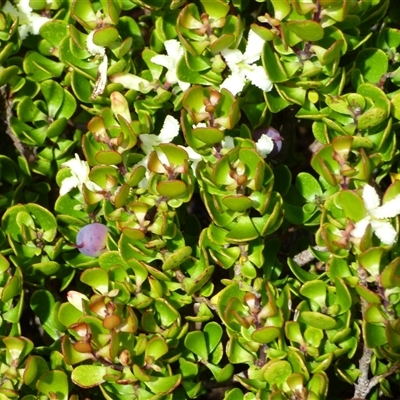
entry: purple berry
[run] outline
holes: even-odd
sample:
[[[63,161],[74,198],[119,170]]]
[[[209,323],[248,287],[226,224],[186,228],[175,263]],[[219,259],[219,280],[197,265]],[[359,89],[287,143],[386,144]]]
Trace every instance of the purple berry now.
[[[93,223],[88,225],[87,225],[80,229],[77,235],[76,242],[76,246],[80,252],[88,256],[97,257],[106,251],[106,244],[107,234],[109,230],[108,227],[100,223]]]
[[[268,156],[270,157],[274,157],[275,156],[281,151],[282,147],[282,143],[283,139],[279,132],[275,129],[271,127],[267,127],[263,128],[260,128],[254,131],[252,135],[254,141],[257,142],[263,134],[265,134],[272,139],[273,143],[274,143],[274,147],[272,151]]]

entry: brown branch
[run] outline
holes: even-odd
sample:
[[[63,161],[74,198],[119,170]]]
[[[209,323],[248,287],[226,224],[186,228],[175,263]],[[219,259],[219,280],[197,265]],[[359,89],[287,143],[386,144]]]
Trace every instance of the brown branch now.
[[[293,260],[301,267],[307,264],[315,259],[315,257],[312,253],[310,249],[307,249],[294,256]],[[316,246],[312,248],[318,251],[326,251],[327,249],[326,247]]]
[[[0,86],[0,95],[2,98],[2,102],[4,102],[4,110],[2,110],[2,117],[6,126],[5,129],[6,134],[10,137],[15,147],[18,151],[22,157],[26,158],[28,162],[34,162],[36,159],[36,157],[32,149],[31,149],[20,141],[20,140],[13,132],[11,128],[10,120],[13,115],[12,108],[12,102],[9,98],[7,90],[7,85]]]
[[[358,379],[355,385],[354,397],[350,400],[364,400],[371,390],[378,384],[380,380],[394,373],[400,369],[400,363],[393,365],[387,372],[380,375],[375,376],[369,379],[369,369],[372,355],[373,351],[364,344],[363,347],[363,353],[359,361],[359,367],[361,374]],[[365,270],[363,267],[359,267],[357,271],[362,286],[367,287],[367,275]],[[366,310],[368,306],[368,302],[361,297],[361,310],[363,319],[364,319]]]

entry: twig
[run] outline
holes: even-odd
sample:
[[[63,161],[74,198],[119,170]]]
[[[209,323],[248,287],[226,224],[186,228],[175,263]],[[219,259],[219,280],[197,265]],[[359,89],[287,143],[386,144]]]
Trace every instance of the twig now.
[[[363,353],[359,361],[359,367],[361,374],[358,379],[356,385],[355,383],[354,399],[365,399],[367,395],[374,385],[375,386],[378,382],[378,381],[371,387],[371,382],[368,377],[369,373],[369,368],[371,360],[372,355],[373,351],[364,344],[363,349]]]
[[[372,355],[372,349],[369,349],[364,343],[363,348],[363,352],[361,357],[359,361],[359,367],[361,374],[358,379],[355,385],[355,389],[353,399],[365,399],[370,390],[369,369],[370,364]],[[368,287],[367,280],[367,276],[366,272],[364,268],[360,266],[357,271],[361,286]],[[366,310],[368,306],[368,302],[362,297],[360,297],[362,318],[364,319]]]
[[[373,377],[369,380],[369,370],[371,359],[373,353],[372,349],[369,349],[364,343],[363,348],[363,353],[360,359],[359,363],[359,367],[361,374],[358,379],[355,388],[354,395],[352,400],[364,400],[371,390],[378,384],[380,380],[394,373],[400,369],[400,363],[393,365],[387,372]],[[367,287],[367,275],[364,268],[359,267],[357,272],[362,286]],[[361,297],[361,310],[363,319],[364,319],[366,310],[368,306],[368,302]]]
[[[202,296],[198,296],[194,295],[192,296],[196,302],[202,304],[200,303],[204,303],[212,310],[217,310],[217,306],[212,304],[209,299],[206,298]]]
[[[294,256],[293,260],[301,267],[307,264],[315,259],[315,257],[311,251],[310,249],[307,249]],[[319,246],[315,246],[312,248],[318,251],[325,251],[328,249],[325,247]]]
[[[4,112],[2,109],[2,116],[6,125],[5,130],[6,134],[10,137],[15,147],[18,151],[22,157],[27,158],[28,162],[32,162],[36,160],[34,153],[28,147],[22,143],[18,137],[12,133],[10,120],[13,115],[12,110],[12,103],[9,99],[7,91],[7,87],[8,86],[4,85],[0,87],[0,95],[4,103]]]

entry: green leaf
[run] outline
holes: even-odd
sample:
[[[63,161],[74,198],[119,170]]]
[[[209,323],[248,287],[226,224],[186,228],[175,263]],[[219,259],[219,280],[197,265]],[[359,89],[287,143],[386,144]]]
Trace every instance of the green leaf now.
[[[66,22],[58,19],[54,19],[56,20],[51,20],[42,25],[40,29],[40,35],[50,43],[53,47],[58,48],[60,43],[64,37],[68,35],[68,26]]]
[[[209,353],[207,347],[205,336],[202,331],[193,331],[191,332],[190,332],[186,335],[184,343],[186,348],[191,351],[198,356],[201,360],[205,361],[208,359],[208,355]]]
[[[64,371],[57,370],[48,371],[41,375],[36,384],[37,389],[42,393],[51,398],[53,392],[57,397],[57,399],[62,400],[67,400],[69,393],[68,382],[68,378]]]
[[[165,271],[175,268],[179,266],[191,256],[192,251],[191,247],[187,246],[185,246],[177,250],[166,258],[163,264],[162,269]]]
[[[388,68],[389,61],[388,57],[385,52],[379,49],[373,48],[368,48],[363,50],[362,50],[357,54],[356,61],[356,65],[360,70],[365,80],[372,83],[378,83],[383,76],[387,72]]]
[[[207,350],[208,354],[211,354],[220,342],[223,334],[223,330],[221,326],[216,322],[210,322],[205,325],[205,326],[203,330],[207,346]]]
[[[325,306],[326,296],[326,284],[323,282],[319,280],[312,280],[314,281],[309,281],[304,283],[300,290],[300,293],[304,296],[310,299],[316,303],[322,308],[326,307]]]
[[[251,339],[258,343],[269,343],[274,340],[278,338],[280,333],[280,329],[276,327],[271,326],[267,326],[255,330],[251,335]]]
[[[285,70],[280,62],[278,54],[274,52],[271,45],[267,42],[263,46],[262,61],[263,65],[266,71],[269,78],[273,83],[284,82],[288,79],[288,77]]]
[[[166,395],[171,392],[180,384],[182,377],[179,373],[178,375],[174,375],[166,377],[151,377],[151,381],[144,381],[145,385],[154,393],[157,394]]]
[[[116,151],[110,150],[101,150],[96,153],[95,158],[98,163],[108,165],[117,165],[121,163],[122,162],[122,158],[121,154]]]
[[[101,268],[92,268],[84,271],[81,276],[81,281],[92,287],[95,290],[102,294],[108,293],[109,287],[109,280],[107,271]]]
[[[147,342],[146,350],[145,351],[145,355],[151,357],[155,360],[157,360],[167,353],[169,351],[168,346],[164,338],[156,336],[155,336]]]
[[[318,22],[309,20],[302,21],[291,21],[286,23],[286,27],[292,32],[294,33],[300,38],[305,41],[317,41],[323,38],[324,34],[324,30]]]
[[[95,11],[93,9],[91,2],[88,0],[73,0],[71,8],[71,16],[75,19],[82,25],[86,28],[91,29],[95,29],[97,26],[97,19]]]
[[[29,356],[26,363],[25,370],[23,374],[23,381],[25,385],[30,385],[38,380],[37,378],[41,376],[41,375],[49,370],[49,367],[46,361],[42,357],[36,356]]]
[[[353,221],[358,222],[366,216],[366,212],[363,200],[362,201],[361,197],[352,191],[348,190],[342,190],[338,195],[339,200],[344,211],[347,217]]]
[[[2,86],[8,83],[9,83],[11,77],[12,77],[18,74],[19,70],[20,69],[16,66],[10,66],[10,67],[3,69],[0,73],[0,86]]]
[[[276,385],[280,387],[284,384],[292,372],[292,368],[289,362],[284,360],[280,360],[276,361],[274,360],[269,362],[268,362],[265,368],[264,377],[267,382],[271,385]]]
[[[302,283],[306,283],[307,281],[311,281],[318,278],[317,274],[310,273],[299,267],[299,265],[293,260],[289,258],[287,261],[290,268],[295,275]]]
[[[26,55],[23,62],[23,67],[26,74],[34,81],[39,82],[57,77],[60,77],[64,69],[64,64],[53,61],[45,57],[38,53],[33,51],[29,51]]]
[[[105,382],[105,376],[107,372],[107,368],[103,366],[89,365],[80,365],[73,369],[71,376],[72,381],[77,385],[83,388],[89,388],[97,386]]]
[[[226,235],[225,240],[230,243],[240,243],[245,242],[256,239],[259,235],[254,225],[249,217],[243,216],[237,219],[237,221],[233,222],[229,226],[230,230],[228,234]]]
[[[316,202],[319,196],[322,196],[322,190],[317,180],[311,175],[307,173],[302,172],[297,175],[296,179],[295,186],[300,195],[305,198],[309,202]]]
[[[335,328],[337,324],[336,320],[333,318],[327,315],[317,312],[308,311],[305,311],[301,312],[301,319],[309,325],[315,328],[326,330],[330,330]]]
[[[21,277],[17,275],[14,275],[6,284],[2,289],[1,295],[0,297],[2,302],[5,303],[12,299],[16,296],[20,294],[22,287]]]
[[[53,296],[50,291],[44,290],[35,291],[30,300],[30,306],[31,308],[39,318],[43,326],[46,331],[54,340],[58,340],[61,336],[61,332],[65,331],[65,326],[59,322],[57,313],[58,314],[60,303],[56,303]]]
[[[352,305],[352,297],[349,290],[344,281],[341,277],[337,276],[335,277],[336,295],[335,304],[338,304],[340,307],[340,312],[338,313],[342,314],[350,309]]]
[[[173,180],[171,181],[162,181],[157,184],[157,190],[160,195],[171,198],[178,198],[183,195],[184,195],[187,190],[187,186],[185,182],[178,180]]]
[[[166,300],[162,299],[156,299],[155,304],[155,306],[159,315],[159,317],[163,326],[168,327],[178,320],[180,317],[180,315]]]
[[[113,43],[118,40],[119,35],[118,31],[115,27],[109,26],[108,27],[104,27],[96,30],[93,36],[93,43],[99,46],[109,46]]]

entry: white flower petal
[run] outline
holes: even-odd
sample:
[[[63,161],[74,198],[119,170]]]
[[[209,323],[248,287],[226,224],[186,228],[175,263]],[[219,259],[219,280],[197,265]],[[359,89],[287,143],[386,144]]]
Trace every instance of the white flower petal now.
[[[354,228],[351,232],[351,236],[355,237],[356,238],[361,238],[364,234],[367,227],[370,222],[370,217],[368,216],[354,224]]]
[[[2,9],[2,10],[4,13],[8,13],[12,15],[14,17],[19,17],[20,12],[16,9],[14,5],[13,5],[8,1],[7,0]]]
[[[265,134],[262,134],[260,138],[257,142],[256,145],[257,151],[260,155],[260,156],[264,158],[269,154],[270,154],[274,147],[274,144],[271,138]]]
[[[167,69],[166,76],[166,80],[169,84],[173,85],[177,83],[182,91],[186,91],[190,87],[190,83],[186,82],[180,81],[177,76],[177,65],[179,61],[184,55],[184,51],[182,46],[179,41],[172,39],[165,42],[164,45],[166,49],[167,55],[157,55],[151,58],[151,61],[156,64],[163,66]]]
[[[382,221],[371,220],[371,225],[373,229],[375,234],[381,241],[382,242],[387,245],[393,245],[395,242],[396,237],[397,233],[393,226],[388,222]]]
[[[185,92],[191,85],[190,83],[186,82],[184,82],[178,79],[178,84],[182,91]]]
[[[162,66],[168,69],[168,70],[174,67],[173,62],[173,61],[170,56],[160,54],[153,57],[152,57],[150,61],[154,63]]]
[[[140,146],[144,153],[147,155],[152,151],[154,147],[158,145],[160,142],[159,137],[153,134],[140,134],[139,137],[141,144]]]
[[[72,176],[64,179],[61,184],[60,191],[60,196],[62,196],[66,194],[76,187],[80,184],[80,182],[76,176]]]
[[[244,55],[244,60],[247,64],[251,64],[259,60],[265,41],[258,35],[253,31],[251,29],[249,32],[247,44],[246,49]]]
[[[370,213],[373,217],[381,219],[388,218],[392,218],[400,214],[400,195],[398,195],[398,196],[379,207],[375,209],[370,211]]]
[[[82,184],[85,183],[87,187],[91,190],[96,191],[102,189],[98,185],[91,181],[90,181],[88,176],[90,171],[90,169],[86,161],[80,159],[78,154],[75,154],[75,158],[68,161],[62,164],[62,166],[70,168],[71,176],[64,179],[61,184],[60,191],[60,195],[64,195],[70,191],[76,186],[82,192]]]
[[[224,88],[228,90],[232,93],[233,96],[235,96],[240,92],[242,91],[245,85],[245,81],[244,77],[240,74],[230,74],[232,75],[228,76],[220,86],[220,90]]]
[[[380,199],[375,189],[371,186],[367,184],[363,187],[363,192],[362,197],[367,211],[370,211],[379,207],[380,205]]]
[[[198,162],[202,160],[202,156],[199,154],[194,150],[190,147],[187,147],[179,145],[179,147],[185,150],[188,154],[190,161],[194,162]]]
[[[164,44],[167,53],[170,58],[175,61],[175,65],[179,60],[184,54],[184,51],[180,42],[174,39],[173,39],[165,41]]]
[[[95,183],[89,180],[88,179],[85,183],[87,188],[91,191],[96,192],[96,191],[100,191],[103,189]]]
[[[18,30],[21,40],[23,40],[31,33],[29,25],[25,24],[20,26],[19,26]]]
[[[253,65],[251,69],[247,70],[244,71],[246,77],[250,80],[252,84],[256,86],[262,90],[266,92],[268,92],[272,90],[273,86],[272,82],[269,79],[263,67],[259,66]]]
[[[204,122],[200,122],[196,124],[193,124],[192,127],[193,129],[200,128],[207,128],[207,124]]]
[[[89,169],[88,165],[84,160],[80,160],[79,155],[75,153],[75,158],[63,163],[61,166],[70,168],[71,172],[81,180],[84,181],[89,173]]]
[[[186,151],[188,153],[189,159],[191,162],[191,168],[193,172],[194,176],[196,176],[196,171],[197,165],[202,159],[201,155],[199,154],[190,147],[187,147],[179,145],[179,147],[180,147]]]
[[[172,85],[178,83],[178,80],[176,72],[176,68],[172,68],[168,70],[165,77],[166,77],[166,81]]]
[[[26,15],[30,14],[33,10],[30,6],[30,0],[20,0],[17,6],[22,13]]]
[[[50,19],[46,17],[44,17],[36,13],[32,13],[30,16],[30,20],[31,32],[33,35],[39,35],[41,26],[47,22],[51,20]]]
[[[169,115],[166,116],[163,126],[158,137],[160,141],[160,143],[170,143],[179,133],[180,128],[179,121],[175,118]]]
[[[235,146],[233,137],[229,136],[225,136],[225,139],[222,141],[221,142],[222,147],[226,149],[233,149]]]
[[[228,64],[230,63],[237,64],[243,61],[244,57],[241,51],[237,49],[232,50],[226,49],[222,51],[221,52],[221,53]]]
[[[155,150],[157,154],[158,158],[162,165],[169,166],[170,166],[170,163],[165,153],[160,150],[161,149],[156,148]]]
[[[19,25],[18,29],[20,37],[23,40],[30,34],[38,35],[40,29],[43,24],[50,20],[49,18],[40,15],[34,12],[30,6],[30,0],[20,0],[16,7],[7,1],[2,9],[4,12],[9,13],[14,17],[18,17],[19,21],[18,23]]]

